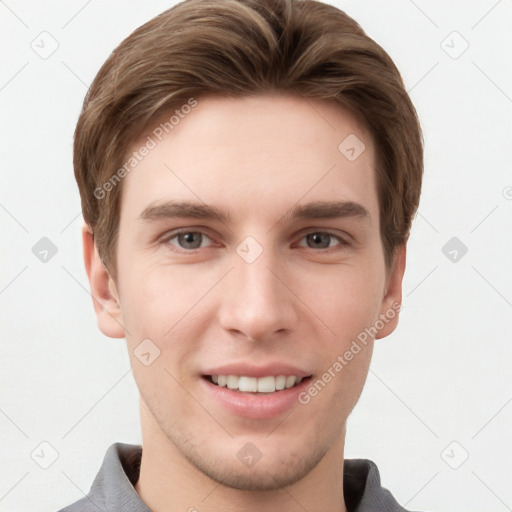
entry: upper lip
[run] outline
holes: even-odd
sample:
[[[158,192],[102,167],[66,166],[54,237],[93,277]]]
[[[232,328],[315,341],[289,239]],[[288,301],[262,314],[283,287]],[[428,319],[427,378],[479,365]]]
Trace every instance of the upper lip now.
[[[304,378],[310,376],[311,373],[288,364],[278,363],[257,366],[255,365],[249,365],[246,363],[232,363],[205,370],[204,375],[226,375],[245,376],[259,378],[267,376],[278,376],[280,375],[291,376],[291,375]]]

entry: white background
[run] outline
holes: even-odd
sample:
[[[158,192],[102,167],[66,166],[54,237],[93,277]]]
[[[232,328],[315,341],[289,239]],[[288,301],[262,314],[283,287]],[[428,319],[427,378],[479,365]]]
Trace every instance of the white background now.
[[[512,1],[350,1],[332,2],[357,20],[369,35],[385,48],[398,66],[420,116],[426,143],[425,179],[420,208],[413,225],[404,284],[404,307],[397,332],[377,343],[365,391],[348,424],[346,457],[370,458],[378,464],[383,483],[403,506],[411,510],[494,511],[512,510],[512,388],[511,383],[512,233],[511,116],[512,106],[511,39]],[[7,0],[0,2],[2,72],[0,76],[2,179],[0,201],[2,249],[0,285],[1,320],[0,511],[53,511],[78,499],[88,491],[109,446],[114,442],[141,443],[137,391],[130,369],[124,341],[105,338],[97,328],[81,254],[79,197],[72,169],[72,135],[86,90],[109,53],[134,29],[176,2],[78,1],[44,2]],[[47,470],[39,468],[30,453],[45,440],[57,450],[59,457]],[[44,60],[30,46],[44,30],[58,42],[58,50]],[[59,248],[57,254],[44,264],[32,252],[32,247],[45,235]],[[469,250],[458,262],[451,262],[440,249],[453,237],[459,238]],[[463,48],[463,40],[451,32],[457,31],[470,46],[459,58],[451,58]]]

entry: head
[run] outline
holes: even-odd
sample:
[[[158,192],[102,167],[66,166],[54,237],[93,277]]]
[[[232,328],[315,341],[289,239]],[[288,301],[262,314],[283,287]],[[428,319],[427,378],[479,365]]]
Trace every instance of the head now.
[[[139,28],[117,47],[99,71],[88,93],[75,131],[74,164],[85,219],[84,254],[100,328],[108,336],[126,339],[148,429],[173,445],[191,465],[217,480],[241,489],[267,489],[292,483],[309,472],[344,434],[345,423],[363,388],[375,339],[389,335],[397,325],[407,240],[420,195],[423,166],[423,145],[418,118],[397,69],[385,51],[342,11],[319,2],[284,0],[221,0],[214,2],[190,0],[173,7]],[[290,413],[264,418],[238,416],[210,398],[206,389],[208,374],[225,363],[258,367],[283,362],[313,377]],[[263,454],[257,466],[246,468],[236,454],[249,441]],[[148,366],[140,360],[141,348],[151,354]]]

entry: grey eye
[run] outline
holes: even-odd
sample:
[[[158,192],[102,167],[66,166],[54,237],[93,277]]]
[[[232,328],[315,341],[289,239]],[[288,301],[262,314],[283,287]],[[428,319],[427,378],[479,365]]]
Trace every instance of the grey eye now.
[[[331,242],[333,238],[339,240],[339,238],[329,233],[317,232],[315,233],[311,233],[305,236],[307,243],[308,247],[315,248],[320,248],[322,249],[331,247]]]
[[[180,246],[186,249],[195,249],[201,247],[202,237],[202,233],[196,232],[189,232],[185,233],[181,233],[177,235]]]

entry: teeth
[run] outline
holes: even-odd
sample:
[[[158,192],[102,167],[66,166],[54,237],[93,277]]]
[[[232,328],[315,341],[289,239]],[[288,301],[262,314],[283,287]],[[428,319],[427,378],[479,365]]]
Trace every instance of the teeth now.
[[[303,379],[302,377],[280,375],[276,377],[272,376],[257,378],[245,376],[225,375],[212,375],[211,378],[214,383],[221,387],[226,387],[232,390],[237,390],[243,392],[251,392],[270,393],[290,388],[301,383]]]
[[[234,389],[238,388],[240,392],[241,391],[246,392],[258,392],[258,380],[260,380],[256,378],[242,376],[237,379],[238,381],[236,388],[231,388]]]
[[[289,376],[286,378],[286,382],[285,386],[287,389],[291,387],[296,384],[295,383],[297,378],[294,376]]]
[[[267,376],[269,377],[265,377],[257,379],[257,391],[260,392],[264,392],[266,393],[275,391],[275,377],[271,376]]]
[[[286,381],[286,376],[283,376],[281,375],[275,378],[275,389],[277,390],[281,390],[285,389]]]
[[[233,375],[229,375],[228,377],[227,375],[227,380],[226,384],[229,389],[237,389],[239,384],[239,378]]]

